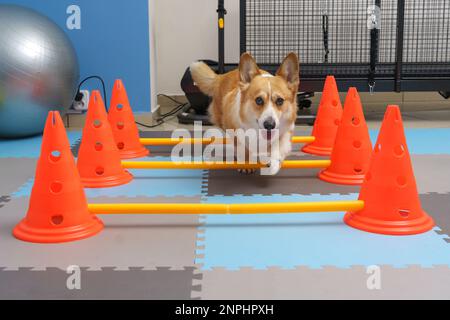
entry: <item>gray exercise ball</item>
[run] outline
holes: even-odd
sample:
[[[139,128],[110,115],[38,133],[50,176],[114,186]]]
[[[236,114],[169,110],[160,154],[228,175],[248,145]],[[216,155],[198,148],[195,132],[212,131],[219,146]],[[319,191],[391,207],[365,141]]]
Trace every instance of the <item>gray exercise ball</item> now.
[[[75,94],[79,78],[79,66],[75,51],[70,41],[63,31],[48,18],[30,9],[14,5],[0,5],[0,138],[15,138],[29,136],[41,133],[49,110],[59,110],[63,115],[70,105]]]

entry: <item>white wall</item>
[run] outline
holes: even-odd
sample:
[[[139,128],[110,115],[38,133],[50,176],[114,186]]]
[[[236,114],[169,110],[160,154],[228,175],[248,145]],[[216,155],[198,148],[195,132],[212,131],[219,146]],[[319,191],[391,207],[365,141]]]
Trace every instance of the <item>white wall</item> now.
[[[218,45],[217,28],[217,0],[155,0],[155,31],[157,71],[157,92],[172,95],[184,94],[179,86],[181,78],[190,63],[199,59],[208,59],[217,60]],[[226,62],[237,62],[239,57],[239,0],[225,0],[225,7],[228,13],[225,18],[225,34]]]

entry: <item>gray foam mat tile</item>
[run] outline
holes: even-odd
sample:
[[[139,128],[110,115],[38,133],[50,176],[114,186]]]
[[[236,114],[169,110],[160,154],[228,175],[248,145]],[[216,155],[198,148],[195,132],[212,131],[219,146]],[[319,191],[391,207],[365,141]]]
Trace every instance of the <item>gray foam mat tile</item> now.
[[[450,240],[450,193],[445,194],[431,193],[429,194],[421,194],[420,197],[422,207],[428,214],[432,216],[435,221],[436,225],[441,229],[440,233],[448,236],[447,240]]]
[[[14,192],[30,179],[34,177],[37,159],[29,158],[0,158],[0,194],[10,194]]]
[[[270,299],[450,299],[450,270],[448,266],[438,266],[426,269],[413,266],[399,270],[389,266],[380,266],[380,289],[368,289],[367,283],[371,275],[364,266],[355,266],[347,269],[340,269],[332,267],[325,267],[321,269],[312,269],[305,267],[300,267],[290,270],[271,268],[267,270],[255,270],[250,268],[233,271],[218,269],[203,272],[201,299],[253,299],[257,300]]]
[[[150,299],[154,300],[173,299],[187,300],[191,298],[191,293],[194,288],[192,282],[195,277],[193,266],[179,270],[171,270],[167,267],[159,267],[154,270],[143,270],[139,268],[130,268],[130,270],[114,270],[114,268],[104,268],[100,271],[90,271],[85,268],[80,268],[80,289],[68,289],[67,280],[74,273],[53,267],[43,271],[36,271],[26,268],[22,268],[16,271],[0,270],[0,299],[23,299],[27,300],[32,299],[42,300],[53,299],[69,299],[73,300],[84,299]]]
[[[233,170],[222,170],[210,171],[208,182],[208,189],[207,194],[211,196],[216,195],[224,195],[229,196],[237,194],[249,195],[254,194],[262,194],[266,195],[277,194],[305,194],[318,193],[322,194],[337,193],[358,193],[360,188],[357,186],[345,186],[326,183],[317,178],[317,174],[320,169],[291,169],[287,170],[281,170],[279,174],[275,176],[262,176],[257,173],[252,175],[242,175]],[[450,192],[450,155],[411,155],[414,170],[419,193],[427,193],[432,192],[445,193]],[[306,155],[295,151],[287,159],[317,159],[317,157]]]
[[[258,173],[247,175],[243,175],[234,170],[211,170],[209,174],[207,196],[222,195],[228,196],[237,195],[245,195],[260,194],[269,196],[273,194],[311,194],[318,193],[323,194],[338,193],[342,194],[355,193],[359,193],[360,186],[347,186],[331,184],[320,180],[316,177],[320,169],[288,169],[280,171],[276,176],[263,176]]]
[[[432,192],[443,193],[450,193],[450,155],[411,155],[411,159],[413,164],[417,185],[419,193],[428,193]]]
[[[88,267],[92,270],[97,270],[106,266],[111,266],[121,269],[137,266],[152,269],[159,266],[171,266],[174,270],[194,265],[197,232],[197,228],[200,224],[198,215],[101,215],[100,217],[105,224],[105,229],[95,236],[83,240],[59,244],[37,244],[20,241],[13,237],[12,231],[16,224],[25,216],[28,206],[28,198],[22,197],[13,199],[0,210],[0,260],[0,266],[14,270],[20,267],[29,267],[39,269],[54,267],[65,269],[70,264]],[[180,202],[182,198],[177,198],[172,201]]]
[[[317,175],[320,169],[291,169],[287,170],[283,170],[277,175],[272,177],[268,176],[262,176],[257,173],[249,175],[242,174],[234,170],[209,170],[208,174],[204,176],[203,183],[203,194],[208,196],[221,195],[231,196],[238,194],[248,195],[257,194],[271,195],[272,194],[284,194],[341,193],[345,194],[359,192],[359,186],[342,186],[330,184],[321,181],[317,179]],[[325,157],[318,157],[311,155],[305,154],[300,151],[300,145],[297,144],[293,146],[293,150],[286,160],[294,160],[298,159],[302,160],[321,159]],[[143,132],[140,136],[151,137],[170,137],[171,132]],[[296,135],[309,135],[308,131],[296,131]]]

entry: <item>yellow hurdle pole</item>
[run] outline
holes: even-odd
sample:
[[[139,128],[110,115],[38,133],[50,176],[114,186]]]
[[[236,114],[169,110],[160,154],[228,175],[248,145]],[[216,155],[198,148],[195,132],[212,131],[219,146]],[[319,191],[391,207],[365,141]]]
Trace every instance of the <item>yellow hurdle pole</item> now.
[[[266,167],[268,166],[266,164],[256,163],[255,164],[249,163],[205,162],[198,161],[190,162],[157,161],[122,161],[123,168],[130,169],[206,169],[210,170],[225,169],[258,169]],[[282,169],[318,168],[326,168],[330,166],[331,162],[330,160],[287,160],[282,163]]]
[[[277,214],[319,212],[334,212],[341,211],[352,212],[360,210],[364,208],[364,201],[360,200],[346,200],[342,201],[306,202],[272,203],[254,203],[232,204],[207,204],[185,203],[144,203],[88,204],[89,211],[94,214],[168,214],[172,215],[183,214]]]
[[[221,143],[229,143],[233,140],[222,139],[206,138],[193,138],[189,139],[179,138],[140,138],[140,143],[143,145],[151,146],[172,145],[176,145],[180,143],[200,144]],[[303,143],[310,143],[315,140],[315,136],[293,136],[292,139],[292,143],[296,144]]]

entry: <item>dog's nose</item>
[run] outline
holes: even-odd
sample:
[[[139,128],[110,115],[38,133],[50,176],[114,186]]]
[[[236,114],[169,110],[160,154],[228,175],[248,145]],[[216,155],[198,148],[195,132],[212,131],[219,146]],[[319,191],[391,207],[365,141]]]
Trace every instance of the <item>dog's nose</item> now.
[[[269,118],[265,120],[263,124],[265,129],[267,130],[271,130],[275,129],[276,125],[276,123],[274,119],[273,118]]]

